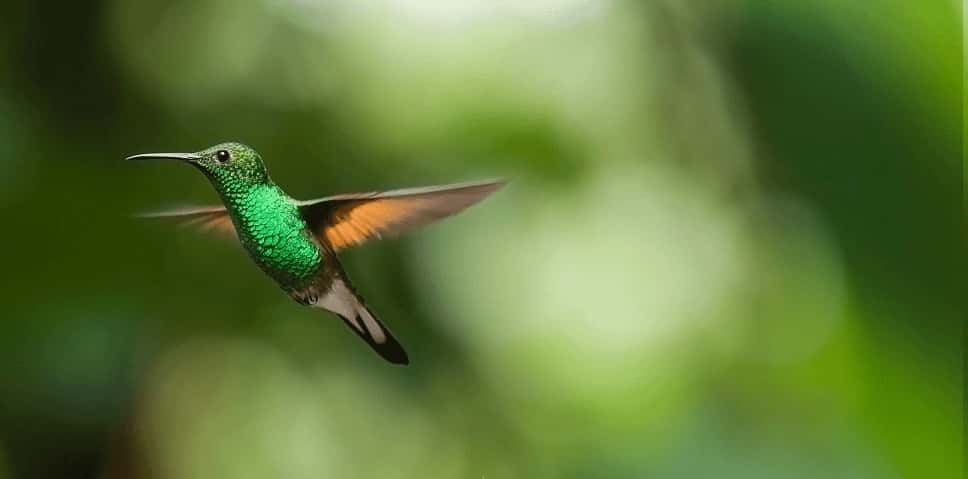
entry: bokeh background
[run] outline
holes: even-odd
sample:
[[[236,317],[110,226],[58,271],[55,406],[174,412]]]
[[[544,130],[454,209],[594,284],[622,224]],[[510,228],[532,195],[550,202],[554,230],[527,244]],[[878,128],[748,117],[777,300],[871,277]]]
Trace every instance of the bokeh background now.
[[[814,478],[954,478],[962,474],[963,206],[961,4],[955,1],[583,0],[490,1],[400,0],[105,0],[88,2],[4,1],[0,7],[0,301],[0,478]],[[197,150],[228,139],[246,142],[263,153],[276,181],[298,198],[502,176],[513,180],[507,188],[458,217],[413,234],[346,252],[344,265],[370,304],[409,349],[414,364],[404,369],[385,364],[333,317],[292,304],[231,242],[129,218],[128,213],[218,200],[203,176],[174,163],[124,163],[122,157],[140,152]]]

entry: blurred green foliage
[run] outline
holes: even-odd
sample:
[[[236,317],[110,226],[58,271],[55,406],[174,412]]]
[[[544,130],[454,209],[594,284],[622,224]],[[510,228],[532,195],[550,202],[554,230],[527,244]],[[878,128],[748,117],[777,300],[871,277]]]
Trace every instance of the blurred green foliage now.
[[[962,471],[963,220],[962,81],[961,11],[958,2],[848,2],[540,0],[535,2],[370,0],[102,1],[69,3],[5,2],[0,8],[0,182],[4,317],[0,325],[0,478],[521,477],[954,478]],[[124,164],[123,156],[147,151],[196,150],[227,139],[246,142],[261,151],[277,181],[297,198],[506,175],[511,187],[455,219],[394,241],[379,242],[347,253],[344,262],[362,294],[411,351],[411,368],[389,368],[332,318],[289,302],[231,243],[127,219],[128,212],[217,200],[198,173],[172,164]]]

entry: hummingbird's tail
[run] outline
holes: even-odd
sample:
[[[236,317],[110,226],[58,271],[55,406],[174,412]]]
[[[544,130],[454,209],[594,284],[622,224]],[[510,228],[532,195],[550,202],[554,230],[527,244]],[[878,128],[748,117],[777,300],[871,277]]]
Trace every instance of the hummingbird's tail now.
[[[382,357],[392,363],[406,365],[410,363],[407,353],[385,325],[375,317],[369,309],[360,301],[356,310],[357,316],[352,319],[340,315],[341,319],[361,338]]]
[[[344,278],[338,278],[333,280],[329,291],[317,300],[314,305],[330,311],[338,315],[349,327],[355,333],[375,350],[381,357],[394,364],[409,364],[409,357],[402,346],[383,323],[377,319]]]

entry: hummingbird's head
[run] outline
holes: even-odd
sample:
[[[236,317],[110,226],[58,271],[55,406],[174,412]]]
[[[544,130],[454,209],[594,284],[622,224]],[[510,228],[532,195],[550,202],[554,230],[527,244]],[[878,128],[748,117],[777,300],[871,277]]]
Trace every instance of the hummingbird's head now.
[[[133,155],[126,160],[170,159],[187,162],[200,170],[218,187],[233,185],[261,184],[269,181],[267,170],[259,154],[252,148],[238,142],[228,142],[219,144],[194,153],[156,153]]]

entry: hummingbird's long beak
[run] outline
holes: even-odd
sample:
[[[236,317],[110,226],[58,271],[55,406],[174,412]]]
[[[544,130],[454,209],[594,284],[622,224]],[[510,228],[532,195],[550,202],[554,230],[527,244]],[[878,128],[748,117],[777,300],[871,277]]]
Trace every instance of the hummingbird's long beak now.
[[[200,157],[194,154],[188,153],[150,153],[146,154],[140,154],[127,157],[126,160],[131,161],[135,161],[159,159],[190,161],[200,160]]]

